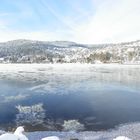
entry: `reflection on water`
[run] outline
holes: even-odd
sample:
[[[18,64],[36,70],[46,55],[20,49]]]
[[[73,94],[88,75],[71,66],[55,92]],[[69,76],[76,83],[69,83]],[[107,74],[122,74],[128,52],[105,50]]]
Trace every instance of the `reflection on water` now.
[[[107,65],[71,65],[65,64],[61,65],[51,65],[25,64],[13,65],[6,64],[4,65],[0,65],[0,101],[0,126],[7,129],[7,126],[20,125],[24,125],[30,130],[101,130],[108,129],[122,123],[126,123],[131,122],[140,121],[140,80],[139,76],[140,72],[140,66],[133,66],[113,65],[115,66]]]

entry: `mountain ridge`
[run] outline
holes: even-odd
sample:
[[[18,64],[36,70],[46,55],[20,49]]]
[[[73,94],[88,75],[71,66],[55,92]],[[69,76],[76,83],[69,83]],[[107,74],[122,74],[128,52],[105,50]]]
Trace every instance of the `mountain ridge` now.
[[[88,45],[123,45],[133,43],[140,42],[140,39],[138,39],[133,41],[129,41],[125,42],[127,41],[115,43],[111,42],[113,43],[89,43],[91,44],[85,43],[78,43],[73,41],[61,40],[47,41],[36,40],[24,39],[14,39],[16,40],[12,40],[1,42],[0,43],[0,44],[14,42],[24,42],[22,41],[29,42],[38,42],[42,43],[40,42],[45,43],[56,43],[54,42],[59,43],[71,43],[75,44]]]

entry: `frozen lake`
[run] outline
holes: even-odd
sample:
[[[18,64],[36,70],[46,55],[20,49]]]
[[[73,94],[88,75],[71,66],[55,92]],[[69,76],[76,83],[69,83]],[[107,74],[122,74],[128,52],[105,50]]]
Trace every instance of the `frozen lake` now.
[[[122,124],[140,121],[140,66],[134,65],[93,65],[83,64],[85,65],[77,64],[5,64],[0,64],[0,125],[1,129],[6,129],[10,130],[17,125],[25,125],[27,130],[31,131],[38,130],[38,131],[45,130],[51,130],[55,131],[62,130],[69,130],[92,131],[98,131],[110,129]]]

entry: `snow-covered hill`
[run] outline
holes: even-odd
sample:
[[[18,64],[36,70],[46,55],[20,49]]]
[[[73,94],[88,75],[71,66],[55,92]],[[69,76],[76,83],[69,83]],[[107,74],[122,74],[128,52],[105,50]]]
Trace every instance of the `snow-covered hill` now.
[[[99,44],[94,45],[82,44],[78,44],[73,42],[63,41],[57,41],[49,42],[41,41],[21,40],[12,40],[14,41],[3,42],[5,43],[0,43],[0,62],[3,63],[111,63],[132,64],[140,64],[140,40],[136,41],[123,43],[115,44]]]

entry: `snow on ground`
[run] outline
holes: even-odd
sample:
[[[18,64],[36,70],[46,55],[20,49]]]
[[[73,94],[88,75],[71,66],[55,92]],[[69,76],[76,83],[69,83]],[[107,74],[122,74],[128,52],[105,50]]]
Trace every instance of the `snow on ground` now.
[[[106,131],[100,131],[96,132],[94,131],[78,132],[80,133],[74,132],[53,132],[53,131],[51,132],[47,131],[49,132],[43,131],[45,132],[31,132],[27,134],[29,138],[29,140],[39,140],[44,137],[49,136],[54,136],[52,135],[58,136],[62,139],[60,140],[69,140],[73,138],[78,138],[80,140],[112,140],[118,136],[126,136],[132,139],[133,140],[140,140],[140,123],[131,123],[133,124],[129,124],[123,125],[115,129],[110,130]]]

